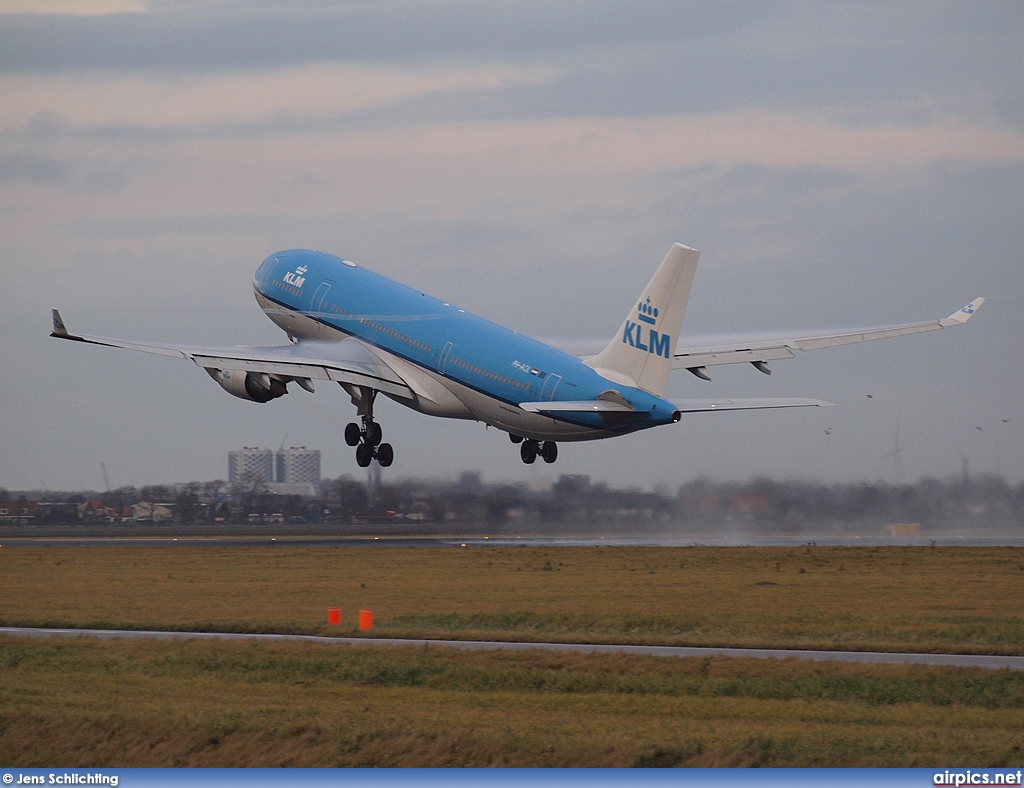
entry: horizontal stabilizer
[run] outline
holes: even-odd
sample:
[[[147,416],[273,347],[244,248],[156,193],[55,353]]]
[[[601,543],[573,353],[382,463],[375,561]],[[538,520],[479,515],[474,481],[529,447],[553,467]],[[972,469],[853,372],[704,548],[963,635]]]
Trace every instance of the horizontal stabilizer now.
[[[805,398],[751,398],[747,399],[711,399],[687,400],[673,403],[681,413],[716,411],[806,407],[832,407],[833,403],[815,399]]]
[[[529,402],[520,403],[518,407],[529,412],[580,412],[597,413],[604,412],[633,413],[634,409],[624,404],[602,400],[583,400],[581,401],[551,401]]]

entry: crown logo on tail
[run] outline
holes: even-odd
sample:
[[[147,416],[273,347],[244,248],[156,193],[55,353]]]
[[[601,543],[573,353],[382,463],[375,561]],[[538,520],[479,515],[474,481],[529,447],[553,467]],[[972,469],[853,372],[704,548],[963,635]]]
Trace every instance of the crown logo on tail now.
[[[658,308],[652,306],[650,296],[638,305],[638,320],[651,325],[655,325],[659,314]]]

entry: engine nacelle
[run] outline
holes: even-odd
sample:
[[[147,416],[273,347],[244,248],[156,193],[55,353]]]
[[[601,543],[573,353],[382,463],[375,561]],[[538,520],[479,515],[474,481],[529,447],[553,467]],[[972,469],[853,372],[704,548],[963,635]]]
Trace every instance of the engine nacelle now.
[[[286,383],[263,373],[253,373],[240,370],[221,370],[207,368],[207,372],[224,390],[236,397],[246,400],[263,403],[282,396],[287,393]]]

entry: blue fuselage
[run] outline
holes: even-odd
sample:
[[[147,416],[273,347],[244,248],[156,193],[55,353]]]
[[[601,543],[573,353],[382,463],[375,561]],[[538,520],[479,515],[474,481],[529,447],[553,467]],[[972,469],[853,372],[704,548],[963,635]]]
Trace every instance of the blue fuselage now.
[[[386,360],[395,357],[445,386],[466,404],[470,414],[459,417],[476,418],[508,431],[561,440],[583,440],[625,433],[673,422],[674,404],[642,390],[613,383],[571,355],[332,255],[310,250],[288,250],[269,256],[255,272],[253,283],[258,300],[272,320],[298,340],[338,341],[352,336],[375,349]],[[526,414],[517,405],[528,402],[595,400],[609,390],[618,392],[635,410],[631,413],[588,413]]]

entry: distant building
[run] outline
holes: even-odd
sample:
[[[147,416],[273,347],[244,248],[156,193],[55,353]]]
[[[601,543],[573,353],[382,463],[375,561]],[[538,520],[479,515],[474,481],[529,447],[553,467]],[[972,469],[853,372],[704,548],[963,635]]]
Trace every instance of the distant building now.
[[[171,520],[173,517],[173,513],[170,508],[157,504],[145,501],[142,501],[130,507],[129,508],[131,521],[150,521],[155,522]]]
[[[276,473],[275,482],[282,484],[318,484],[321,478],[320,473],[321,454],[319,450],[310,450],[305,447],[293,447],[288,449],[282,449],[276,452]]]
[[[292,483],[276,482],[267,484],[267,491],[270,495],[283,496],[298,496],[307,499],[311,499],[316,497],[318,493],[316,487],[311,483]]]
[[[231,451],[228,456],[228,483],[240,483],[244,478],[250,480],[257,479],[267,482],[274,482],[274,456],[272,450],[253,447],[246,447],[241,450]]]
[[[21,499],[14,501],[8,501],[0,502],[0,521],[8,523],[25,524],[36,520],[39,516],[39,502],[32,500]]]
[[[553,479],[549,476],[543,474],[539,474],[530,478],[527,483],[527,487],[530,492],[537,493],[547,493],[552,491],[554,484]]]
[[[131,508],[110,507],[98,499],[91,499],[76,506],[78,519],[90,523],[118,523],[131,518]]]

